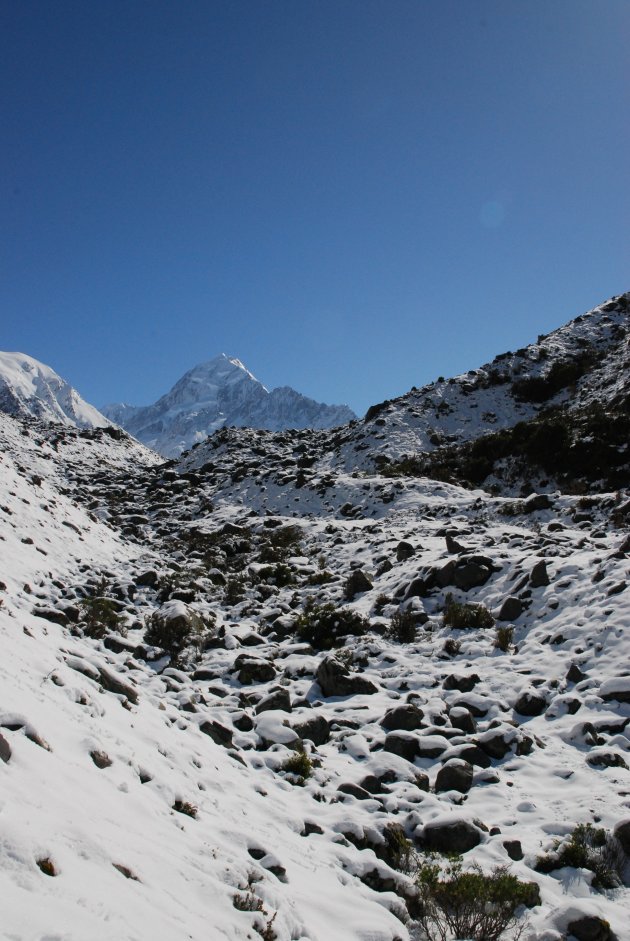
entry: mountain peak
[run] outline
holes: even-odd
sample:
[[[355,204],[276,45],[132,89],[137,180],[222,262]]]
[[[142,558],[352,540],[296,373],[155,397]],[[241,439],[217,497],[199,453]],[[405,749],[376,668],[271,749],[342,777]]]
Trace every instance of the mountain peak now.
[[[167,457],[176,457],[224,426],[252,427],[274,431],[310,428],[325,429],[348,423],[357,416],[347,406],[318,403],[289,387],[283,387],[269,391],[238,358],[222,354],[198,364],[184,374],[171,389],[150,406],[136,407],[123,404],[104,406],[105,414],[145,444]]]
[[[0,410],[21,417],[33,417],[82,428],[91,428],[108,426],[112,423],[95,408],[83,400],[77,391],[50,367],[23,352],[0,352]]]

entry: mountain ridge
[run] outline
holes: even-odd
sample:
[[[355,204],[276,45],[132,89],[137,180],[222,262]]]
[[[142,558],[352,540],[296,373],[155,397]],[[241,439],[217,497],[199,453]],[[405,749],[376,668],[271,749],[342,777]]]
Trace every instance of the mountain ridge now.
[[[25,353],[0,352],[0,410],[14,415],[29,416],[87,429],[108,426],[112,423],[93,406],[86,402],[72,386],[51,368]]]
[[[149,406],[131,406],[123,403],[104,406],[103,413],[150,447],[167,457],[177,456],[225,425],[260,427],[278,430],[290,427],[304,427],[325,428],[343,424],[357,417],[347,406],[332,406],[318,403],[287,386],[279,387],[270,391],[236,358],[221,354],[211,360],[197,365],[183,375],[170,390]]]

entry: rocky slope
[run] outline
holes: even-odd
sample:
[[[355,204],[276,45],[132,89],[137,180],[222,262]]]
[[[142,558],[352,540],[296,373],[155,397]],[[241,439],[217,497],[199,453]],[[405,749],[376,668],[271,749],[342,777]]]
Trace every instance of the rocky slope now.
[[[330,428],[347,423],[357,416],[346,406],[324,405],[302,395],[289,387],[276,388],[270,392],[239,361],[223,354],[208,362],[198,365],[183,376],[172,389],[151,406],[137,407],[122,404],[105,406],[102,412],[145,444],[166,457],[177,456],[220,428],[227,426],[251,427],[278,430],[289,428]]]
[[[82,399],[78,392],[49,367],[31,357],[21,353],[0,352],[0,411],[20,417],[32,417],[81,428],[91,428],[107,426],[112,424],[107,418]]]
[[[165,463],[117,429],[81,430],[0,415],[0,632],[4,654],[0,664],[0,884],[4,905],[2,930],[7,938],[122,939],[275,939],[281,941],[405,941],[439,937],[427,894],[427,864],[449,868],[444,851],[459,852],[465,871],[478,864],[488,879],[505,865],[521,886],[514,930],[528,941],[624,937],[630,909],[629,633],[630,503],[628,483],[604,493],[599,480],[584,494],[552,491],[513,496],[420,476],[372,459],[371,446],[402,465],[401,440],[409,441],[408,396],[361,421],[336,431],[223,429],[181,458]],[[610,335],[600,308],[585,325],[604,323],[597,342],[605,354],[561,407],[579,409],[594,397],[610,412],[625,393],[624,340]],[[465,402],[462,376],[449,386],[461,410]],[[564,328],[561,360],[575,328]],[[609,381],[612,357],[618,365],[613,392]]]

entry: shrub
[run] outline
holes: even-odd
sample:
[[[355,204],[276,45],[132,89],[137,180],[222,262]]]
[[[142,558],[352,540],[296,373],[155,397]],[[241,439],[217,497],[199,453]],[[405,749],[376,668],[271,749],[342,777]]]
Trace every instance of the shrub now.
[[[199,654],[208,636],[212,624],[194,612],[189,612],[187,616],[180,616],[173,618],[167,618],[157,610],[146,618],[145,643],[162,648],[176,661],[187,647],[192,646],[197,648]]]
[[[448,593],[443,614],[443,626],[449,626],[455,629],[488,628],[494,626],[494,619],[489,611],[483,605],[458,602],[453,599],[452,595]]]
[[[246,583],[244,576],[236,576],[234,577],[228,578],[224,592],[224,601],[226,605],[236,605],[244,598]]]
[[[338,608],[332,603],[317,605],[309,599],[302,613],[297,617],[294,625],[296,633],[300,639],[310,644],[318,650],[328,650],[338,645],[348,636],[362,636],[369,628],[369,621],[357,613],[347,608]]]
[[[388,633],[391,637],[400,643],[411,643],[415,640],[417,630],[416,617],[412,611],[398,611],[393,614],[391,618]]]
[[[272,584],[278,587],[285,587],[289,585],[294,584],[296,580],[292,569],[284,563],[278,563],[260,569],[257,574],[262,581],[268,584]]]
[[[384,859],[391,867],[408,874],[415,872],[417,865],[417,859],[412,842],[407,838],[401,824],[390,823],[383,829],[384,847],[378,849],[378,855]]]
[[[111,631],[117,631],[124,634],[123,622],[118,612],[118,603],[109,598],[99,597],[85,598],[81,603],[82,611],[82,618],[85,625],[83,631],[86,636],[98,639],[102,638]]]
[[[461,651],[461,642],[453,638],[447,638],[443,646],[443,650],[446,655],[450,657],[457,656]]]
[[[497,626],[494,646],[504,652],[507,652],[513,644],[514,631],[514,627],[510,626]]]
[[[497,867],[489,874],[485,875],[479,866],[467,871],[462,870],[461,861],[449,863],[444,873],[438,863],[426,862],[420,867],[417,877],[421,906],[421,912],[418,921],[430,941],[445,941],[449,938],[466,939],[473,941],[497,941],[506,930],[516,928],[518,920],[517,911],[523,905],[539,904],[536,884],[521,882],[504,867]]]
[[[281,765],[280,770],[297,777],[297,783],[302,787],[306,780],[311,776],[313,768],[313,762],[302,746]]]
[[[291,555],[297,555],[301,553],[301,542],[302,534],[300,528],[297,526],[290,525],[272,530],[267,537],[268,543],[262,546],[259,557],[261,562],[282,562]]]
[[[624,850],[616,837],[603,828],[595,828],[591,823],[577,825],[568,839],[556,842],[551,853],[539,857],[536,865],[537,871],[548,872],[567,866],[587,869],[594,873],[593,887],[599,889],[608,889],[617,887],[623,882],[621,878],[626,861]]]

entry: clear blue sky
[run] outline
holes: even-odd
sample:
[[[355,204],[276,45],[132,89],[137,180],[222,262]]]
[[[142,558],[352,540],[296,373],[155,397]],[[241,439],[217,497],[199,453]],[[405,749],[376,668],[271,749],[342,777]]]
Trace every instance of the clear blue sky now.
[[[1,163],[0,349],[24,351],[51,365],[96,405],[121,399],[140,405],[154,400],[190,367],[221,352],[237,356],[269,387],[286,384],[325,402],[346,402],[358,411],[442,375],[456,374],[525,343],[629,286],[630,4],[627,0],[149,0],[21,0],[2,4],[0,15]]]

